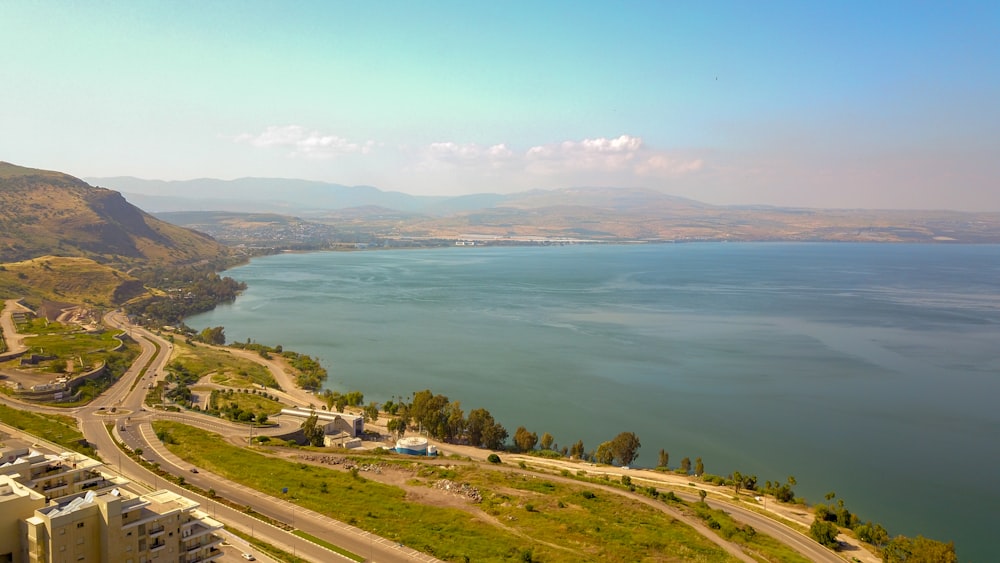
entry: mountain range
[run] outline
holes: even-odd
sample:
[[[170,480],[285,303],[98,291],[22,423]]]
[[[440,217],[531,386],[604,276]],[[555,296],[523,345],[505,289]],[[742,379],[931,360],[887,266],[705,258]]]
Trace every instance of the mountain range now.
[[[814,209],[765,206],[728,206],[712,205],[647,189],[604,187],[586,187],[531,191],[512,194],[478,194],[452,197],[411,195],[364,186],[352,186],[294,179],[246,178],[231,180],[202,179],[170,182],[127,177],[87,178],[91,183],[119,190],[133,203],[172,221],[191,216],[173,214],[182,211],[227,211],[229,223],[240,213],[269,213],[295,217],[305,221],[351,229],[386,238],[423,238],[492,240],[533,238],[614,241],[823,241],[1000,243],[1000,212],[977,213],[931,210]],[[181,223],[213,233],[213,227],[202,214],[198,223]]]

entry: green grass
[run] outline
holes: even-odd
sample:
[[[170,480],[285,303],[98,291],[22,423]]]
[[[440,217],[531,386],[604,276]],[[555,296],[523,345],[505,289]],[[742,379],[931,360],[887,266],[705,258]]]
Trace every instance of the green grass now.
[[[204,346],[192,346],[178,340],[174,342],[174,348],[173,361],[179,362],[190,372],[201,376],[212,374],[212,382],[232,387],[248,388],[258,384],[271,388],[276,388],[277,384],[269,370],[261,364],[235,356],[229,352]]]
[[[351,559],[362,563],[366,561],[366,558],[353,553],[349,551],[308,533],[300,530],[293,530],[293,534],[325,548],[335,552]]]
[[[50,256],[45,256],[24,261],[5,263],[0,271],[0,298],[26,298],[34,304],[44,300],[96,305],[110,307],[114,302],[115,289],[124,282],[133,279],[127,275],[87,258]]]
[[[687,526],[653,508],[616,494],[600,493],[587,500],[580,493],[586,486],[544,482],[544,478],[478,468],[475,464],[458,464],[442,468],[422,468],[411,481],[418,485],[430,485],[444,477],[478,486],[485,501],[476,507],[486,513],[475,516],[467,511],[426,505],[407,500],[405,490],[330,468],[292,462],[232,446],[215,435],[174,422],[154,422],[156,430],[167,430],[176,444],[167,446],[184,460],[274,497],[284,497],[297,504],[447,561],[498,561],[521,560],[528,553],[533,559],[552,563],[564,561],[732,561],[725,552]]]
[[[32,435],[42,437],[68,449],[79,452],[90,457],[97,458],[96,452],[90,445],[83,445],[85,441],[75,419],[69,416],[34,413],[15,409],[6,405],[0,404],[0,421]]]
[[[236,403],[240,410],[256,413],[262,412],[270,416],[278,413],[286,406],[279,402],[254,393],[247,393],[236,391],[232,391],[226,392],[219,389],[218,400],[219,411],[228,406],[232,403]]]

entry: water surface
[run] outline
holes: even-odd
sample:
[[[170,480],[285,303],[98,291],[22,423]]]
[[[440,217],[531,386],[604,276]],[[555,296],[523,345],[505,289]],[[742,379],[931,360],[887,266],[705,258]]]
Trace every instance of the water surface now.
[[[951,245],[719,244],[476,248],[277,255],[258,259],[228,273],[250,287],[235,303],[187,320],[194,329],[223,325],[229,340],[274,344],[319,357],[330,372],[329,387],[342,391],[358,389],[370,400],[382,401],[427,388],[461,402],[466,411],[485,406],[512,432],[518,426],[552,434],[561,446],[582,439],[588,451],[624,430],[636,432],[643,443],[638,465],[654,466],[660,448],[668,450],[673,467],[684,457],[702,457],[708,473],[755,473],[761,482],[797,476],[797,492],[816,502],[832,489],[863,518],[881,522],[893,532],[956,541],[963,560],[989,560],[989,524],[1000,501],[1000,408],[1000,247]]]

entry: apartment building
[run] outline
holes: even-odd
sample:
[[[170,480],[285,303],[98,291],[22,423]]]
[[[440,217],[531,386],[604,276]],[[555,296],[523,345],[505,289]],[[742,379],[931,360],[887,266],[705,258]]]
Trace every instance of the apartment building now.
[[[36,510],[45,506],[45,497],[32,489],[18,482],[15,477],[7,475],[0,475],[0,562],[21,563],[24,559],[24,553],[22,543],[22,520],[32,516]]]
[[[61,497],[89,490],[98,491],[124,485],[128,480],[102,473],[103,463],[76,452],[64,452],[60,454],[44,454],[28,447],[0,449],[0,475],[18,476],[22,483],[49,499]]]
[[[197,563],[214,561],[224,553],[218,548],[223,539],[216,533],[223,525],[201,511],[197,502],[166,490],[140,495],[116,488],[103,493],[88,491],[57,499],[49,506],[37,509],[32,516],[22,521],[24,542],[23,561],[27,563],[67,563],[85,561],[113,561],[125,563]]]

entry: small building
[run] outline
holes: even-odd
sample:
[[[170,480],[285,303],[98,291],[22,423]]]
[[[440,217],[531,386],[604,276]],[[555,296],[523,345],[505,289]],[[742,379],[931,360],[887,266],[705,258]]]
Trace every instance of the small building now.
[[[281,415],[304,420],[310,416],[316,415],[319,425],[323,427],[325,435],[336,435],[343,432],[354,438],[364,434],[364,417],[360,415],[323,411],[319,411],[303,408],[281,409]]]

